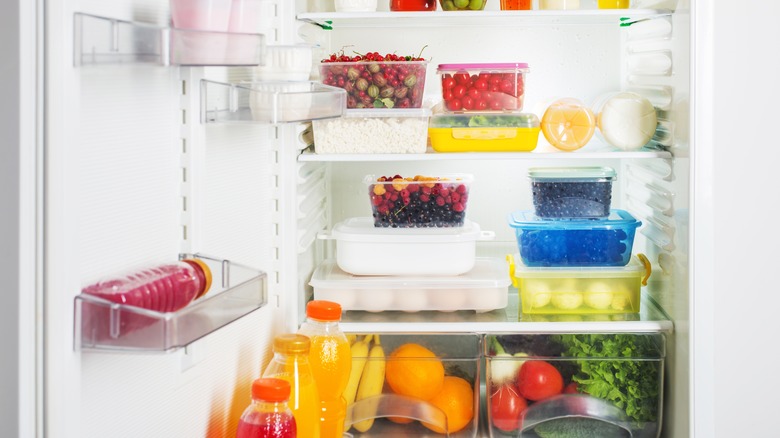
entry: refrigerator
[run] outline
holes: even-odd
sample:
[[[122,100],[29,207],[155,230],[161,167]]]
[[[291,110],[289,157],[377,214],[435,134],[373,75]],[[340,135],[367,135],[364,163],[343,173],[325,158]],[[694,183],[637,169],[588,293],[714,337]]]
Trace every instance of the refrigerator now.
[[[778,327],[771,259],[778,240],[771,227],[777,208],[772,105],[780,95],[776,79],[777,5],[771,2],[738,4],[692,0],[632,0],[631,9],[599,10],[595,1],[582,0],[579,10],[553,11],[500,11],[499,1],[490,0],[483,11],[390,12],[387,1],[380,1],[376,12],[336,13],[331,1],[259,0],[254,30],[247,35],[193,33],[172,28],[169,0],[13,1],[2,20],[2,52],[9,61],[1,70],[3,140],[2,271],[11,284],[3,310],[2,414],[8,436],[85,437],[233,437],[242,411],[248,404],[252,380],[260,376],[271,357],[273,336],[296,331],[304,318],[305,303],[313,297],[312,273],[338,250],[328,236],[335,225],[349,218],[372,215],[363,180],[366,175],[469,173],[475,178],[467,217],[495,236],[477,244],[477,256],[501,259],[518,251],[506,214],[531,207],[528,169],[535,166],[612,166],[617,172],[611,207],[628,210],[642,221],[633,249],[646,255],[654,270],[642,292],[642,312],[620,321],[519,317],[517,289],[509,287],[507,307],[484,312],[345,312],[340,325],[345,332],[435,336],[562,333],[662,333],[666,341],[661,437],[774,436],[772,393],[778,390],[771,350]],[[538,150],[527,153],[317,154],[311,144],[312,119],[341,117],[343,95],[320,85],[319,60],[339,52],[419,54],[429,60],[424,104],[433,106],[442,96],[435,65],[448,63],[527,62],[525,110],[540,117],[553,99],[571,96],[589,105],[608,92],[635,91],[653,102],[659,127],[647,147],[631,152],[610,148],[597,133],[583,149],[567,153],[553,150],[540,133]],[[83,319],[93,305],[80,294],[86,283],[152,260],[174,260],[184,254],[197,254],[212,264],[222,295],[194,311],[156,322],[160,329],[145,337],[113,340],[110,333],[89,333]],[[310,47],[313,59],[309,79],[290,83],[252,84],[255,67],[273,45]],[[483,399],[476,436],[487,436]],[[262,90],[264,100],[250,103],[252,90]],[[294,111],[303,100],[312,104],[309,112]],[[128,309],[102,309],[116,316]]]

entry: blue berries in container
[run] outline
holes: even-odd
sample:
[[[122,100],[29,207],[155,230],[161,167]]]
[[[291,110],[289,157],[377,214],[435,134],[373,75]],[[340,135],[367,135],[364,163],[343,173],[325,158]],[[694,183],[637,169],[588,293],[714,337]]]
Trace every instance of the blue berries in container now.
[[[606,219],[598,220],[587,219],[553,220],[541,218],[530,211],[519,211],[511,213],[508,218],[509,225],[514,228],[521,258],[524,264],[529,267],[562,266],[625,266],[630,260],[635,233],[641,222],[626,211],[614,209]]]
[[[614,169],[607,167],[552,167],[550,168],[533,168],[529,169],[535,213],[539,218],[557,218],[561,219],[582,218],[605,218],[609,216],[611,203],[612,184],[616,176]]]

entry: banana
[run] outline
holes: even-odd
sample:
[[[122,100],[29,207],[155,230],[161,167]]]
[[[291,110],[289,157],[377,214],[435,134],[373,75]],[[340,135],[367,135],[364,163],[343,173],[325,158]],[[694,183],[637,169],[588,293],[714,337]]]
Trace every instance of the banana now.
[[[350,345],[354,344],[355,343],[357,339],[357,335],[352,333],[350,333],[346,335],[346,336]]]
[[[374,344],[371,348],[368,360],[364,367],[358,388],[356,398],[355,413],[354,418],[368,418],[365,420],[356,422],[352,425],[358,432],[366,432],[372,427],[379,401],[375,396],[381,395],[384,384],[386,363],[385,354],[384,350],[380,343],[380,339],[378,335],[374,335]],[[370,399],[362,403],[356,403],[362,400]]]
[[[366,335],[364,338],[353,343],[351,347],[352,366],[348,382],[343,393],[343,396],[346,401],[347,405],[352,404],[355,400],[361,376],[369,354],[369,344],[373,335]]]

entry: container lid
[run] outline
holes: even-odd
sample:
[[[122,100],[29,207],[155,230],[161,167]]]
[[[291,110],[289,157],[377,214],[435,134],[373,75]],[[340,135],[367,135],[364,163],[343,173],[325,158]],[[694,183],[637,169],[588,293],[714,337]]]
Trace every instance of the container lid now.
[[[432,112],[430,108],[370,108],[366,109],[362,108],[356,109],[346,109],[343,117],[348,118],[423,118],[430,117]]]
[[[449,64],[438,64],[438,70],[447,70],[470,69],[528,69],[529,65],[526,63],[453,63]]]
[[[583,267],[575,266],[553,267],[530,267],[525,265],[519,255],[515,254],[514,256],[507,256],[510,266],[510,276],[520,278],[548,278],[552,277],[559,278],[586,278],[590,277],[599,278],[606,278],[645,277],[644,282],[648,278],[651,272],[651,268],[649,262],[644,254],[638,254],[630,258],[629,263],[624,266],[613,266]]]
[[[486,113],[439,114],[433,115],[428,126],[431,128],[535,128],[540,126],[539,118],[534,114],[517,112],[513,113]]]
[[[528,174],[531,179],[548,180],[554,180],[558,181],[563,180],[578,180],[582,179],[604,181],[614,181],[616,178],[616,172],[613,168],[607,167],[534,167],[529,169]]]
[[[253,381],[251,392],[252,399],[273,402],[280,402],[288,400],[290,395],[290,384],[285,380],[278,378],[258,378]]]
[[[306,312],[307,317],[323,321],[337,321],[341,319],[342,308],[340,304],[335,302],[323,300],[312,300],[307,303]]]
[[[273,351],[275,352],[287,354],[308,354],[310,347],[310,340],[307,336],[299,334],[290,333],[286,334],[282,334],[275,337],[273,343]]]
[[[406,288],[417,289],[474,289],[508,287],[511,281],[507,274],[507,265],[502,259],[490,258],[476,258],[474,267],[467,273],[456,276],[428,276],[422,275],[400,276],[358,276],[347,273],[339,268],[335,260],[326,260],[316,269],[309,283],[313,288],[340,289],[365,289],[369,290],[382,289],[402,289]]]
[[[462,174],[459,173],[455,174],[441,174],[434,176],[423,176],[428,179],[408,180],[404,179],[400,184],[424,184],[447,183],[452,183],[469,184],[473,182],[474,178],[473,174]],[[392,184],[399,184],[399,182],[391,180],[381,181],[376,181],[379,177],[373,174],[365,175],[363,182],[369,186],[375,184],[383,185]],[[431,178],[437,178],[435,179],[430,179]]]
[[[609,216],[604,219],[542,219],[535,215],[533,211],[516,211],[509,214],[507,218],[509,225],[514,228],[521,228],[527,230],[608,230],[615,229],[636,228],[641,225],[641,221],[634,218],[631,214],[624,210],[616,209],[612,209]]]
[[[481,240],[485,234],[481,232],[479,225],[466,219],[462,227],[422,228],[380,228],[374,226],[374,219],[370,217],[358,217],[349,219],[334,226],[332,233],[333,237],[342,241],[374,243],[455,243]]]

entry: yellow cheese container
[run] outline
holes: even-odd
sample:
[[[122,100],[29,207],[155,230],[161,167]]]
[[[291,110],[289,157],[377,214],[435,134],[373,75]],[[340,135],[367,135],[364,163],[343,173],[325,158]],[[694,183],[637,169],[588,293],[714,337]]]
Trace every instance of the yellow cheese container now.
[[[644,254],[636,254],[626,266],[614,267],[526,267],[519,258],[508,255],[510,278],[520,294],[520,313],[525,314],[615,314],[638,313],[640,309],[640,297],[641,287],[647,284],[647,280],[651,274],[651,266]]]
[[[443,113],[432,116],[429,125],[428,133],[430,138],[431,146],[436,152],[526,152],[534,150],[537,145],[540,129],[539,119],[535,114],[514,112],[510,113]]]

